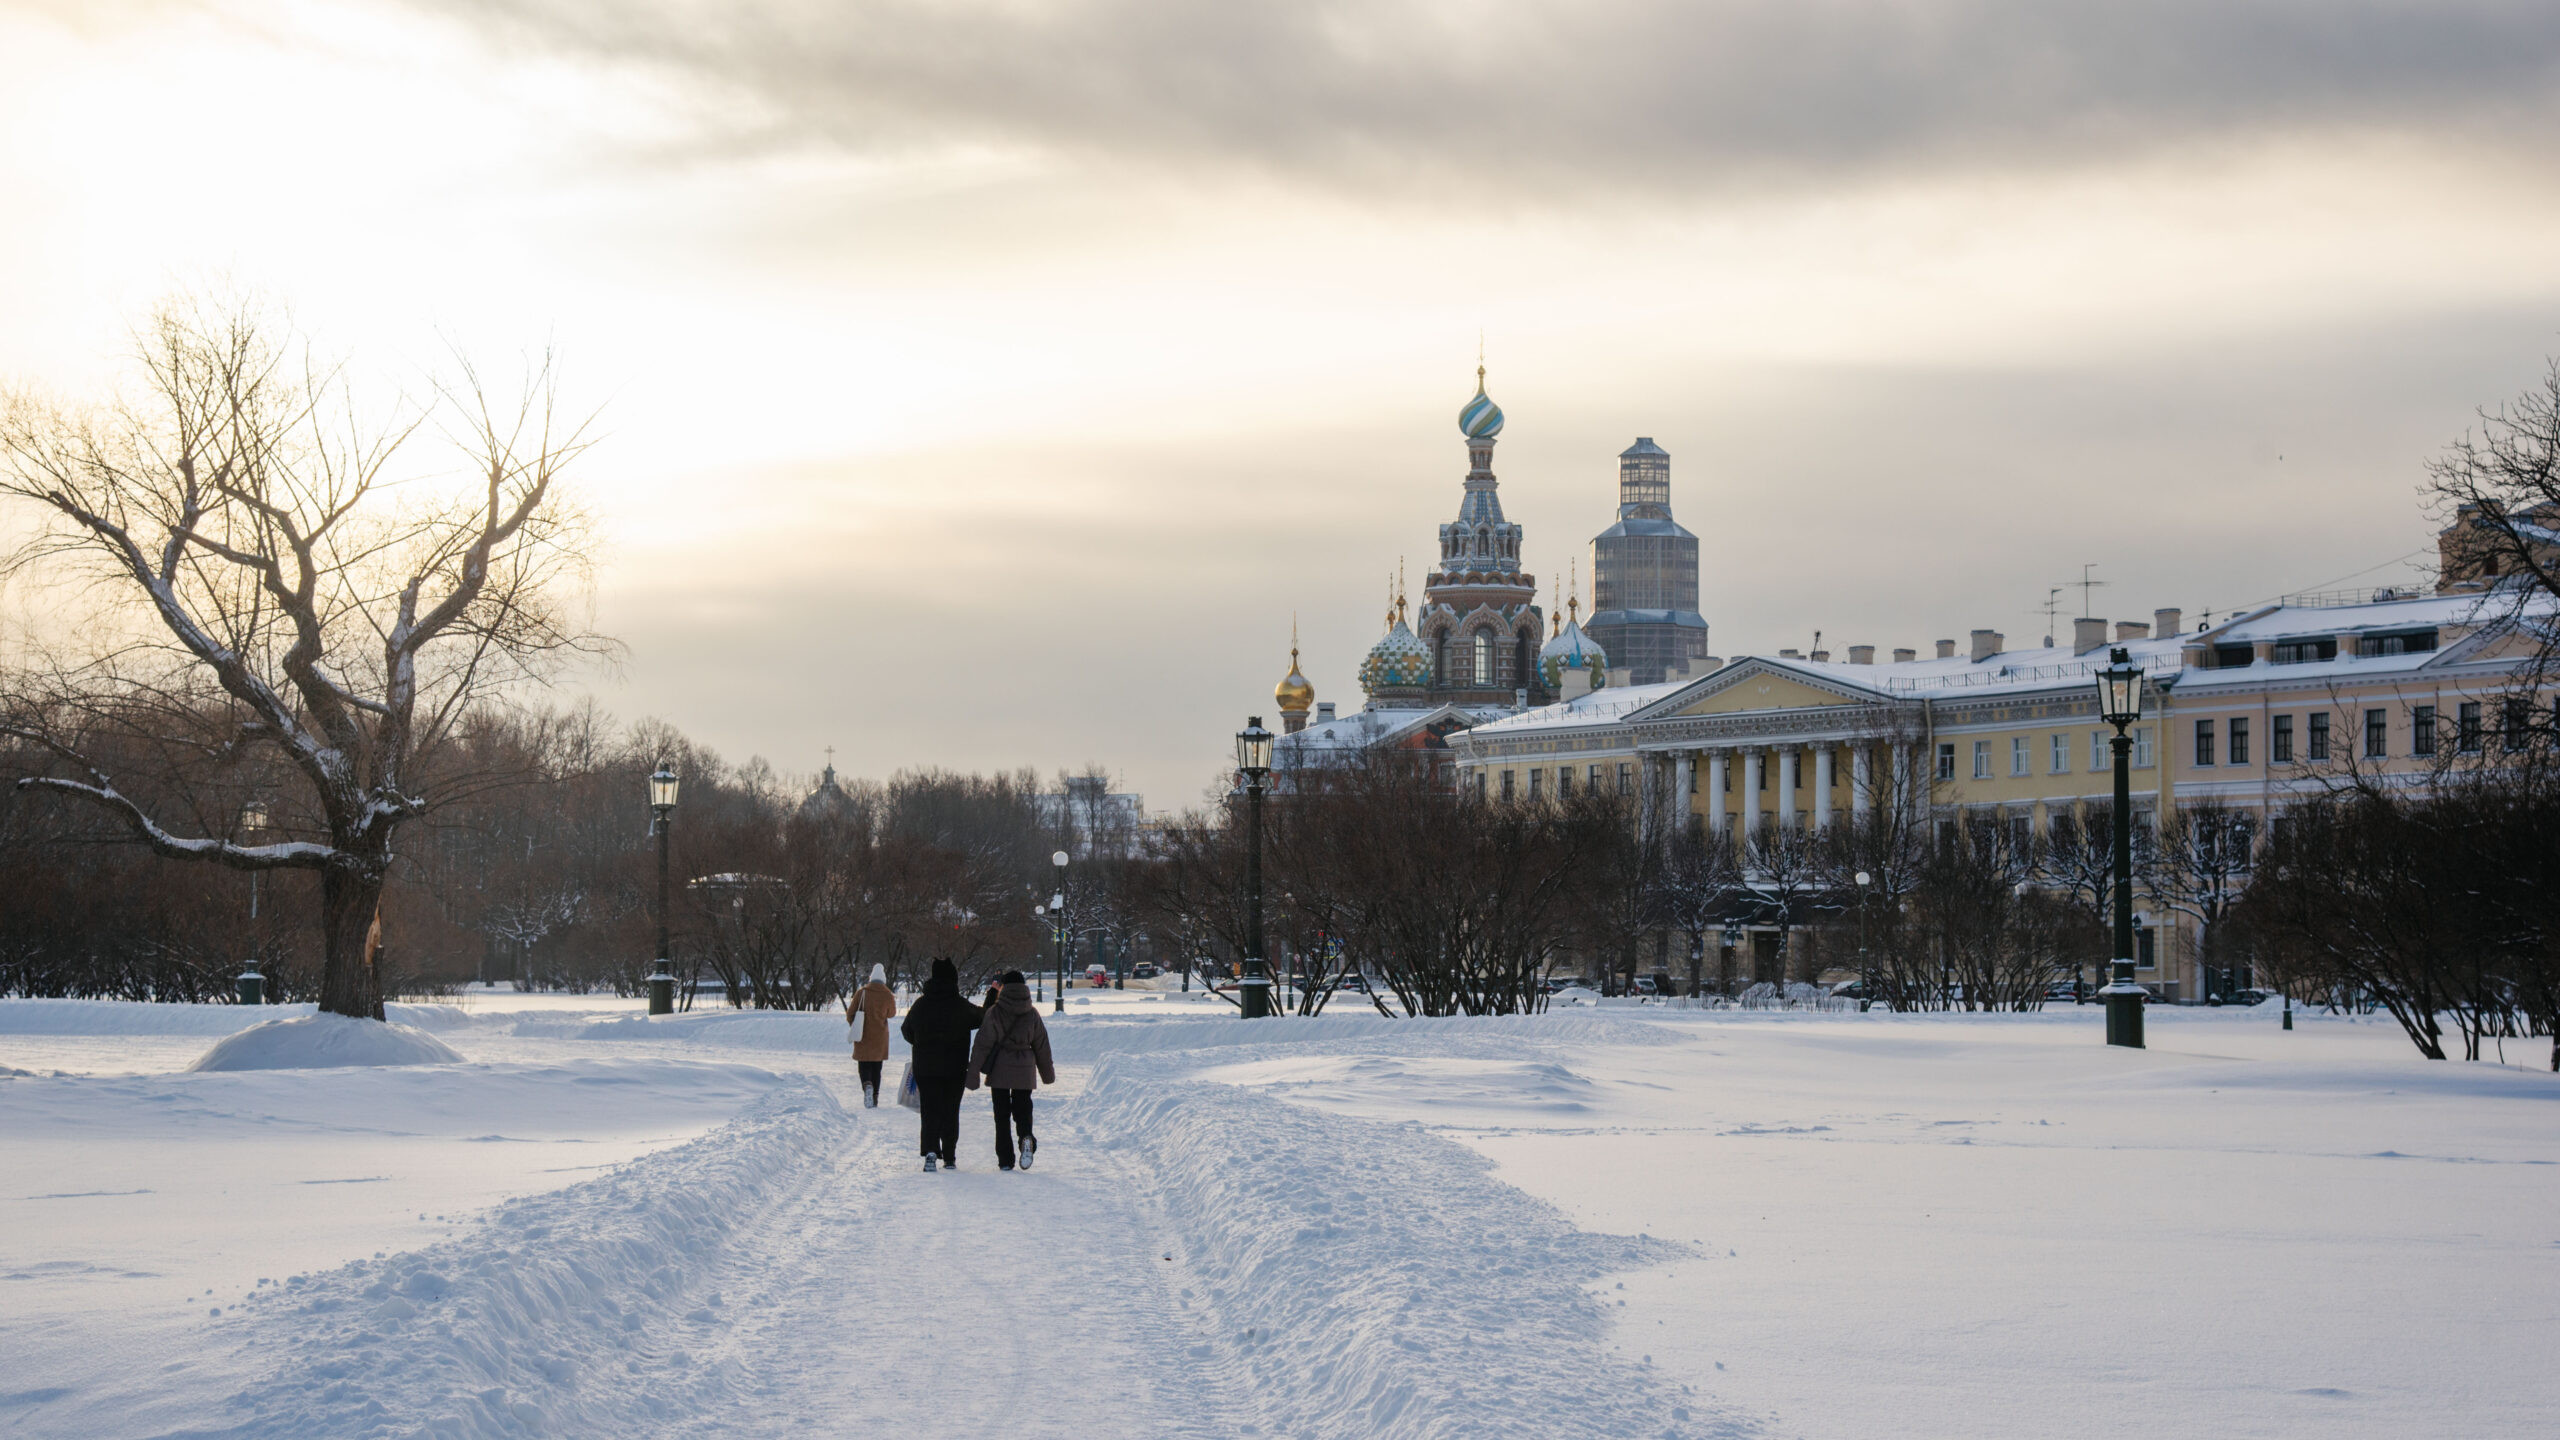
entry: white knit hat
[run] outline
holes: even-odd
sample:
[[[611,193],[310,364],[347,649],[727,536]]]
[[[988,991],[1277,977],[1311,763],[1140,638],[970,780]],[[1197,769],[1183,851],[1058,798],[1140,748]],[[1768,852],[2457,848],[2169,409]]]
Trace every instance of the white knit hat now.
[[[874,983],[886,983],[885,965],[875,963],[871,969],[870,980]]]

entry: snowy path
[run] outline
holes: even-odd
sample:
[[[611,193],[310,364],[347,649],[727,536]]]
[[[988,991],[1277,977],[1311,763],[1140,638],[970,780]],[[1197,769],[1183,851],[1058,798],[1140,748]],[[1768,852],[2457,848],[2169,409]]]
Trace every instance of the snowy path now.
[[[1175,1437],[1236,1434],[1206,1377],[1184,1373],[1167,1348],[1142,1344],[1164,1334],[1176,1305],[1131,1199],[1145,1188],[1115,1151],[1094,1149],[1048,1105],[1042,1122],[1050,1148],[1032,1172],[999,1173],[993,1164],[991,1120],[982,1093],[964,1106],[961,1171],[928,1175],[917,1169],[914,1114],[897,1108],[852,1109],[840,1143],[746,1230],[731,1237],[707,1280],[732,1313],[719,1339],[693,1352],[694,1363],[732,1370],[739,1379],[736,1405],[709,1415],[673,1418],[664,1435],[1002,1435],[1027,1440],[1111,1433]],[[1108,1396],[1102,1414],[1073,1396]]]

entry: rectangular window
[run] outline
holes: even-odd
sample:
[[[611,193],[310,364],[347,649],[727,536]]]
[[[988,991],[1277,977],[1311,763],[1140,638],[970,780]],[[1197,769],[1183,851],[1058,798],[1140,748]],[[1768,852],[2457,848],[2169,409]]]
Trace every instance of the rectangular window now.
[[[2387,754],[2387,711],[2379,708],[2371,708],[2364,711],[2364,757],[2369,758],[2384,758]]]
[[[2216,762],[2216,721],[2208,719],[2195,721],[2193,764],[2199,767],[2213,766]]]
[[[2250,764],[2250,733],[2249,720],[2244,717],[2236,717],[2229,721],[2228,748],[2228,763],[2236,766]]]
[[[2273,717],[2271,740],[2271,761],[2275,763],[2291,763],[2294,759],[2294,717],[2290,714],[2280,714]]]
[[[1976,740],[1973,747],[1973,764],[1972,773],[1974,779],[1988,779],[1991,774],[1991,743],[1986,740]]]
[[[1588,767],[1587,779],[1590,792],[1596,795],[1602,792],[1603,786],[1604,769],[1602,765],[1595,763]]]
[[[2011,776],[2024,776],[2030,773],[2029,741],[2025,736],[2012,737],[2011,746]]]
[[[2510,697],[2502,702],[2502,743],[2508,750],[2520,750],[2526,746],[2532,720],[2530,703],[2522,698]]]
[[[2032,818],[2025,814],[2017,814],[2009,818],[2009,839],[2015,855],[2024,856],[2032,846]]]
[[[2156,950],[2155,933],[2150,927],[2142,926],[2135,930],[2136,953],[2134,957],[2137,969],[2156,969]]]
[[[1560,800],[1568,800],[1572,797],[1574,775],[1570,766],[1559,768],[1558,775],[1558,796]]]
[[[2135,727],[2132,733],[2133,744],[2130,769],[2147,769],[2152,767],[2154,762],[2150,727]]]
[[[1696,795],[1700,789],[1700,778],[1697,766],[1693,757],[1689,767],[1688,788],[1690,795]]]
[[[2458,708],[2458,748],[2464,753],[2476,753],[2483,748],[2483,728],[2482,707],[2479,702],[2462,702]]]
[[[2315,712],[2308,717],[2307,758],[2315,763],[2330,760],[2330,715],[2325,712]]]
[[[1955,747],[1952,742],[1940,743],[1937,752],[1936,779],[1943,781],[1952,781],[1955,777]]]
[[[1509,801],[1514,798],[1514,784],[1515,776],[1513,771],[1507,770],[1502,772],[1500,792],[1502,800]]]
[[[2336,658],[2337,644],[2334,636],[2319,639],[2277,643],[2272,647],[2271,662],[2277,664],[2290,664],[2332,660]]]
[[[1632,762],[1621,762],[1618,767],[1618,794],[1628,795],[1633,793],[1634,783],[1633,775],[1634,767]]]
[[[2111,764],[2108,732],[2094,729],[2090,733],[2089,770],[2100,771],[2108,769]]]
[[[1537,800],[1541,794],[1541,781],[1543,773],[1543,769],[1533,769],[1528,772],[1527,785],[1527,795],[1530,800]]]
[[[1476,797],[1480,803],[1486,798],[1487,772],[1480,770],[1475,774],[1476,786]]]
[[[2413,706],[2413,754],[2422,756],[2434,754],[2437,748],[2436,723],[2436,707],[2432,705]]]
[[[2254,663],[2255,653],[2253,644],[2218,644],[2214,648],[2214,668],[2246,668]]]
[[[2050,737],[2050,763],[2052,774],[2063,774],[2069,770],[2070,753],[2069,736],[2065,733],[2058,732]]]

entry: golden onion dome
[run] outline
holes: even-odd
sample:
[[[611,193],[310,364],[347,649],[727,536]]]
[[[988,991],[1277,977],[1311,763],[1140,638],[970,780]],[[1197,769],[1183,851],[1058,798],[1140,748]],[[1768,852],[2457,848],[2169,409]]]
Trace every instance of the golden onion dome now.
[[[1274,688],[1274,697],[1278,707],[1284,714],[1302,714],[1310,710],[1314,702],[1314,690],[1299,668],[1298,648],[1293,644],[1291,654],[1291,670]]]

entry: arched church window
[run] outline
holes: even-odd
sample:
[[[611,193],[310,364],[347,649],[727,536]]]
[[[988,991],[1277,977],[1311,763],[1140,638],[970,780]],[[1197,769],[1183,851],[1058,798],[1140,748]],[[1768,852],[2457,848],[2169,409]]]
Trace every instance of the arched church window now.
[[[1444,631],[1435,637],[1434,666],[1433,672],[1435,683],[1449,684],[1448,654],[1448,634]]]
[[[1479,685],[1490,685],[1494,683],[1492,642],[1490,635],[1479,631],[1474,639],[1474,682]]]

